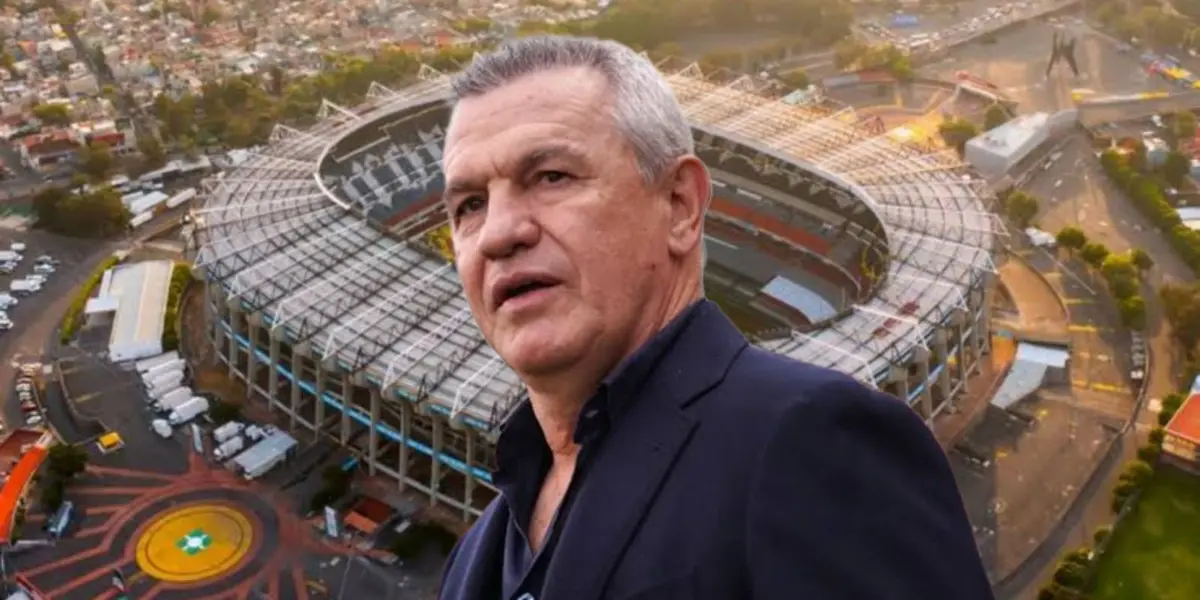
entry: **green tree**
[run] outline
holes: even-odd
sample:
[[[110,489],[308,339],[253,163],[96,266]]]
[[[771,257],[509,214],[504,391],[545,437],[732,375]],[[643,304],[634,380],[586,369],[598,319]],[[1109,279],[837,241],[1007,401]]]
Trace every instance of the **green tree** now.
[[[1007,217],[1020,228],[1024,229],[1030,226],[1039,211],[1039,202],[1037,198],[1020,190],[1008,194],[1004,201],[1004,208]]]
[[[115,159],[108,145],[102,142],[94,142],[81,148],[78,159],[81,172],[86,175],[93,181],[103,181],[108,178],[115,164]]]
[[[89,455],[85,450],[75,445],[59,443],[51,446],[47,454],[47,468],[49,473],[63,482],[68,482],[85,471],[89,461]]]
[[[1143,272],[1149,271],[1153,266],[1154,262],[1148,253],[1144,250],[1140,248],[1135,248],[1130,251],[1130,258],[1138,271]]]
[[[1110,254],[1109,250],[1102,244],[1095,242],[1089,242],[1080,250],[1080,258],[1085,262],[1094,268],[1100,268],[1105,260]]]
[[[56,126],[65,126],[70,124],[72,120],[70,106],[64,103],[48,103],[35,105],[32,110],[33,115],[45,124]]]
[[[1119,300],[1118,307],[1122,324],[1131,329],[1137,330],[1141,330],[1145,328],[1146,318],[1146,308],[1145,303],[1142,297],[1137,295],[1131,295]]]
[[[166,152],[158,138],[152,135],[146,135],[138,138],[138,148],[142,156],[142,169],[146,171],[150,171],[161,168],[166,164],[167,157]]]
[[[980,132],[978,128],[972,123],[966,119],[954,118],[946,120],[939,124],[938,132],[947,146],[954,148],[961,156],[965,151],[965,146],[968,141],[978,136]]]
[[[991,130],[1007,122],[1010,118],[1009,112],[1005,107],[998,103],[994,103],[986,109],[983,128],[986,130]]]
[[[1060,230],[1056,237],[1056,242],[1058,246],[1074,252],[1081,250],[1087,243],[1088,239],[1085,233],[1080,227],[1068,226]]]
[[[1165,319],[1170,323],[1172,334],[1189,355],[1193,355],[1200,340],[1200,289],[1196,284],[1188,285],[1178,285],[1168,283],[1160,289],[1159,294],[1163,307]]]
[[[1191,159],[1186,155],[1176,150],[1172,150],[1166,157],[1162,167],[1162,172],[1164,177],[1171,186],[1178,188],[1184,185],[1184,183],[1191,171]]]
[[[777,76],[780,81],[790,88],[795,89],[806,89],[812,84],[806,72],[801,69],[795,69],[781,73]]]
[[[232,421],[240,420],[242,417],[242,408],[239,404],[222,399],[213,401],[210,407],[209,416],[216,424],[223,424]]]

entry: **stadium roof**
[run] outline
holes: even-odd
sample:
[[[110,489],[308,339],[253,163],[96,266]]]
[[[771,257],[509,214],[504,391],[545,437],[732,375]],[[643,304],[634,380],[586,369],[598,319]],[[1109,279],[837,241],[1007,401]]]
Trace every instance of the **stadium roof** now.
[[[381,117],[447,93],[448,79],[426,67],[419,85],[396,92],[373,83],[367,104],[352,111],[325,101],[319,124],[306,132],[278,126],[270,144],[224,177],[206,182],[209,193],[204,208],[194,211],[196,264],[251,311],[261,311],[263,325],[295,344],[311,344],[315,353],[405,398],[426,400],[477,427],[492,430],[525,396],[518,378],[487,345],[475,327],[453,267],[372,226],[316,172],[319,161],[338,139]],[[854,111],[790,105],[759,95],[760,84],[747,76],[725,85],[707,81],[695,65],[668,77],[686,113],[704,144],[730,138],[759,153],[764,169],[786,169],[788,178],[817,187],[836,182],[864,201],[884,225],[890,250],[888,271],[876,294],[828,329],[764,343],[765,347],[804,361],[845,371],[871,385],[878,385],[890,367],[927,343],[935,328],[966,307],[966,297],[986,272],[994,272],[991,252],[1002,227],[983,203],[984,189],[952,152],[925,152],[862,128]]]

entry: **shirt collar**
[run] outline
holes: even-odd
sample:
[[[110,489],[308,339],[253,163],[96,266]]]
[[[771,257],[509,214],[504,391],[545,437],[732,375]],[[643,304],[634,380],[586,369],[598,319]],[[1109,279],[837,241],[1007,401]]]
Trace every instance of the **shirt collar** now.
[[[645,344],[624,360],[603,380],[594,394],[584,405],[574,435],[576,443],[584,444],[603,436],[623,415],[653,372],[705,302],[701,300],[690,305]],[[497,465],[500,473],[507,471],[534,452],[547,450],[544,436],[528,401],[522,403],[503,425],[497,444]]]

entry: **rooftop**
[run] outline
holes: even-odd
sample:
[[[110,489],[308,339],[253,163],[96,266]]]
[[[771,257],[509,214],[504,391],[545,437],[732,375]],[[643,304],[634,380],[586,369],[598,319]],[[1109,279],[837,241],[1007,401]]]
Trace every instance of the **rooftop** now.
[[[1196,444],[1200,444],[1200,399],[1200,393],[1193,393],[1186,398],[1166,427],[1166,432]]]
[[[171,261],[160,260],[142,262],[115,267],[105,274],[99,295],[89,303],[86,311],[90,314],[115,311],[109,345],[110,356],[115,361],[141,357],[140,348],[158,348],[160,353],[168,291],[173,265]]]

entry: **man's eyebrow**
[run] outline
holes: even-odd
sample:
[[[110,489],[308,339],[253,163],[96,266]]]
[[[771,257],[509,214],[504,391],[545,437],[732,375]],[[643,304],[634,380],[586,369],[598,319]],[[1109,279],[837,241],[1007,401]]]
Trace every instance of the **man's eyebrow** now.
[[[515,167],[514,172],[516,176],[521,177],[537,169],[545,163],[556,158],[563,158],[570,161],[580,161],[585,158],[585,154],[577,148],[571,145],[563,143],[554,143],[535,147],[525,153],[512,163]],[[486,183],[473,178],[460,178],[448,180],[444,188],[442,198],[444,203],[449,205],[454,197],[478,191],[486,187]]]

